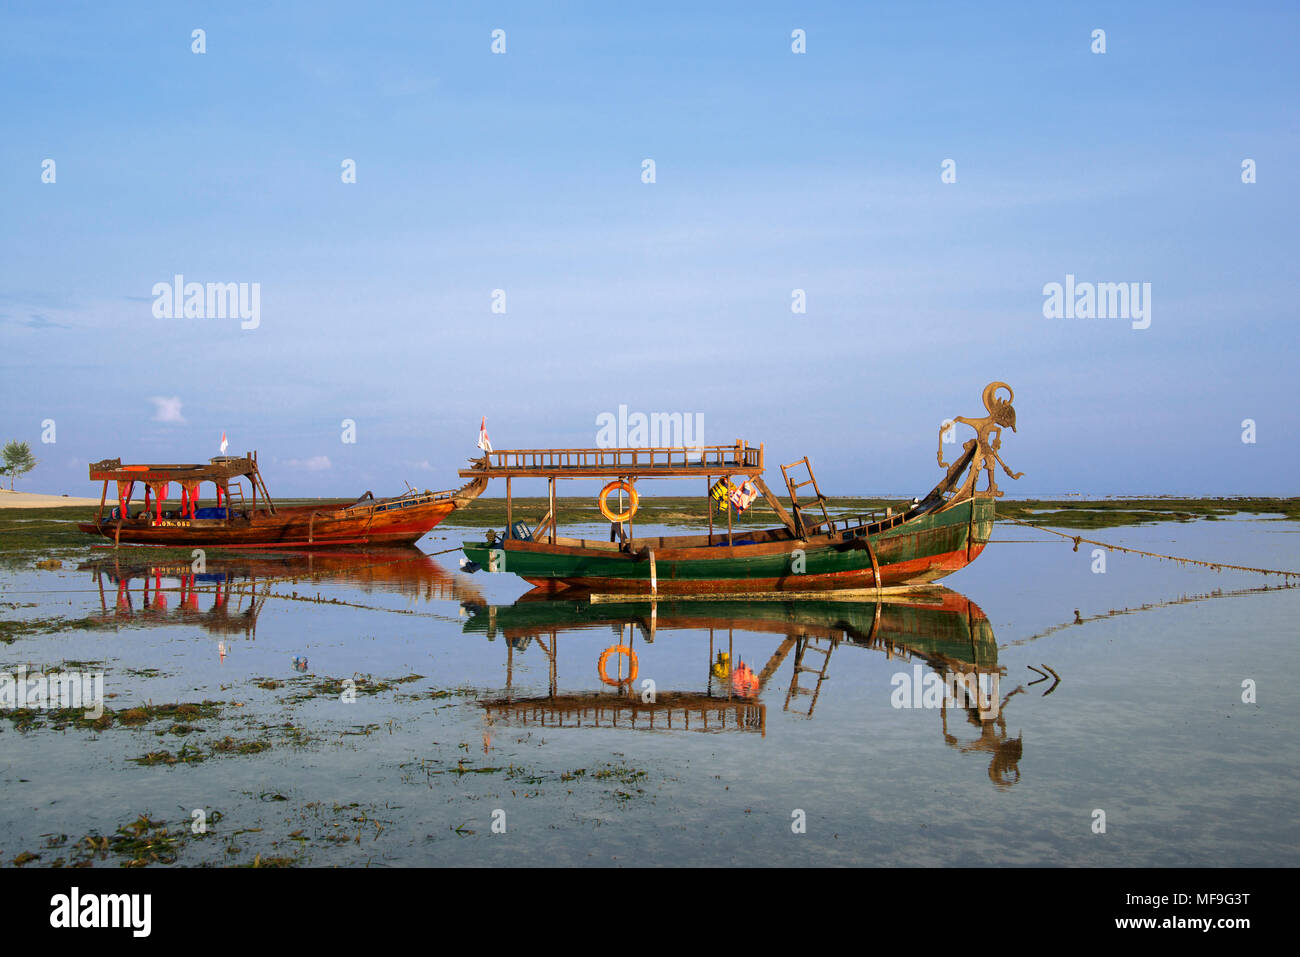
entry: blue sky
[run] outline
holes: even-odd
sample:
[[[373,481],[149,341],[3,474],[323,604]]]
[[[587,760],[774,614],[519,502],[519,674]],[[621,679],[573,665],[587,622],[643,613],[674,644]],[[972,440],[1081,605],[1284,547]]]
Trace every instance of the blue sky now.
[[[1300,494],[1296,473],[1297,7],[1293,4],[789,4],[411,4],[131,5],[11,3],[0,14],[0,317],[3,439],[28,439],[42,465],[19,484],[32,490],[89,494],[85,463],[112,455],[140,461],[204,461],[226,431],[234,451],[257,448],[273,494],[345,496],[454,485],[484,414],[496,447],[593,446],[601,412],[702,412],[707,442],[764,441],[774,464],[809,454],[828,493],[922,492],[935,483],[938,424],[948,415],[981,415],[980,390],[994,378],[1013,384],[1021,430],[1004,438],[1003,457],[1025,475],[1013,493]],[[1042,287],[1069,274],[1082,281],[1152,283],[1151,327],[1138,330],[1122,319],[1045,319]],[[260,283],[260,326],[245,331],[232,319],[155,319],[151,288],[179,273],[191,281]],[[792,289],[806,290],[807,313],[791,313]],[[492,290],[506,290],[506,314],[490,311]],[[39,443],[44,419],[56,421],[56,443]],[[791,52],[793,29],[806,30],[807,53]],[[506,54],[491,53],[492,30],[506,31]],[[1256,160],[1257,183],[1241,182],[1243,159]],[[341,182],[343,160],[356,160],[357,183]],[[206,31],[206,53],[191,52],[193,29]],[[641,182],[643,159],[656,161],[656,183]],[[343,419],[356,421],[356,443],[341,442]],[[56,160],[56,183],[41,182],[43,160]],[[956,162],[956,183],[940,182],[943,160]],[[1256,420],[1256,443],[1241,442],[1245,418]],[[1100,27],[1107,52],[1089,50]]]

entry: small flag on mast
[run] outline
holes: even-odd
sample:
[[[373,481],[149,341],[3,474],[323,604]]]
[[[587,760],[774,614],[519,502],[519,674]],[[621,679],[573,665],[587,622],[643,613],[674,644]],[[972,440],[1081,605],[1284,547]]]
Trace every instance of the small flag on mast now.
[[[221,437],[220,450],[223,454],[227,451],[228,445],[226,434],[223,432]]]
[[[491,443],[485,425],[486,420],[484,416],[481,422],[477,444],[479,449],[489,453],[493,451]]]

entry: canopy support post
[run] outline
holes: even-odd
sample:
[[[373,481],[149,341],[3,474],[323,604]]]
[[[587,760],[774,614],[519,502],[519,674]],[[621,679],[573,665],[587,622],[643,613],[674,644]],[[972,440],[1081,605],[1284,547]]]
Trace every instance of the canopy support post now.
[[[551,476],[548,481],[549,489],[549,506],[551,522],[549,533],[549,544],[555,544],[557,519],[556,510],[556,476]]]
[[[712,545],[713,527],[713,514],[712,481],[711,476],[706,476],[706,498],[708,510],[709,532],[709,537],[708,542],[710,546]]]
[[[733,521],[734,507],[730,501],[730,496],[728,496],[727,504],[728,532],[728,545],[730,548],[733,544]],[[723,476],[727,484],[729,490],[731,486],[731,476]]]

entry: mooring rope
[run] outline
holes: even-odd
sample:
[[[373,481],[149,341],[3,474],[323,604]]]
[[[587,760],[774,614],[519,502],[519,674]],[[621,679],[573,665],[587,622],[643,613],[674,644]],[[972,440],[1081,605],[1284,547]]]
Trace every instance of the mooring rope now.
[[[1243,566],[1219,562],[1212,562],[1158,553],[1100,542],[1053,528],[1007,517],[1001,520],[1044,531],[1073,541],[1076,553],[1081,543],[1092,544],[1106,549],[1210,568],[1217,571],[1228,569],[1268,575],[1280,575],[1286,578],[1300,578],[1300,572]]]
[[[1076,610],[1076,619],[1054,625],[1029,637],[1004,643],[998,646],[1000,651],[1026,644],[1070,627],[1083,625],[1113,617],[1138,613],[1182,604],[1206,601],[1219,598],[1227,598],[1300,588],[1300,584],[1283,583],[1279,585],[1265,585],[1228,591],[1216,590],[1206,593],[1182,596],[1176,599],[1144,603],[1138,606],[1132,606],[1082,617]]]

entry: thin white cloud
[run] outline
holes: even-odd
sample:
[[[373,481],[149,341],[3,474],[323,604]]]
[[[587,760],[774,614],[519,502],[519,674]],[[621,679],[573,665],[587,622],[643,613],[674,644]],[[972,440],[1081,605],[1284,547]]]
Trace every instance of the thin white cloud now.
[[[167,423],[184,424],[185,420],[181,412],[182,400],[178,397],[167,397],[155,396],[150,399],[155,405],[155,413],[152,421]]]
[[[321,455],[306,459],[294,459],[286,460],[284,464],[290,468],[300,469],[313,472],[327,470],[332,468],[332,464],[330,460],[327,456]]]

